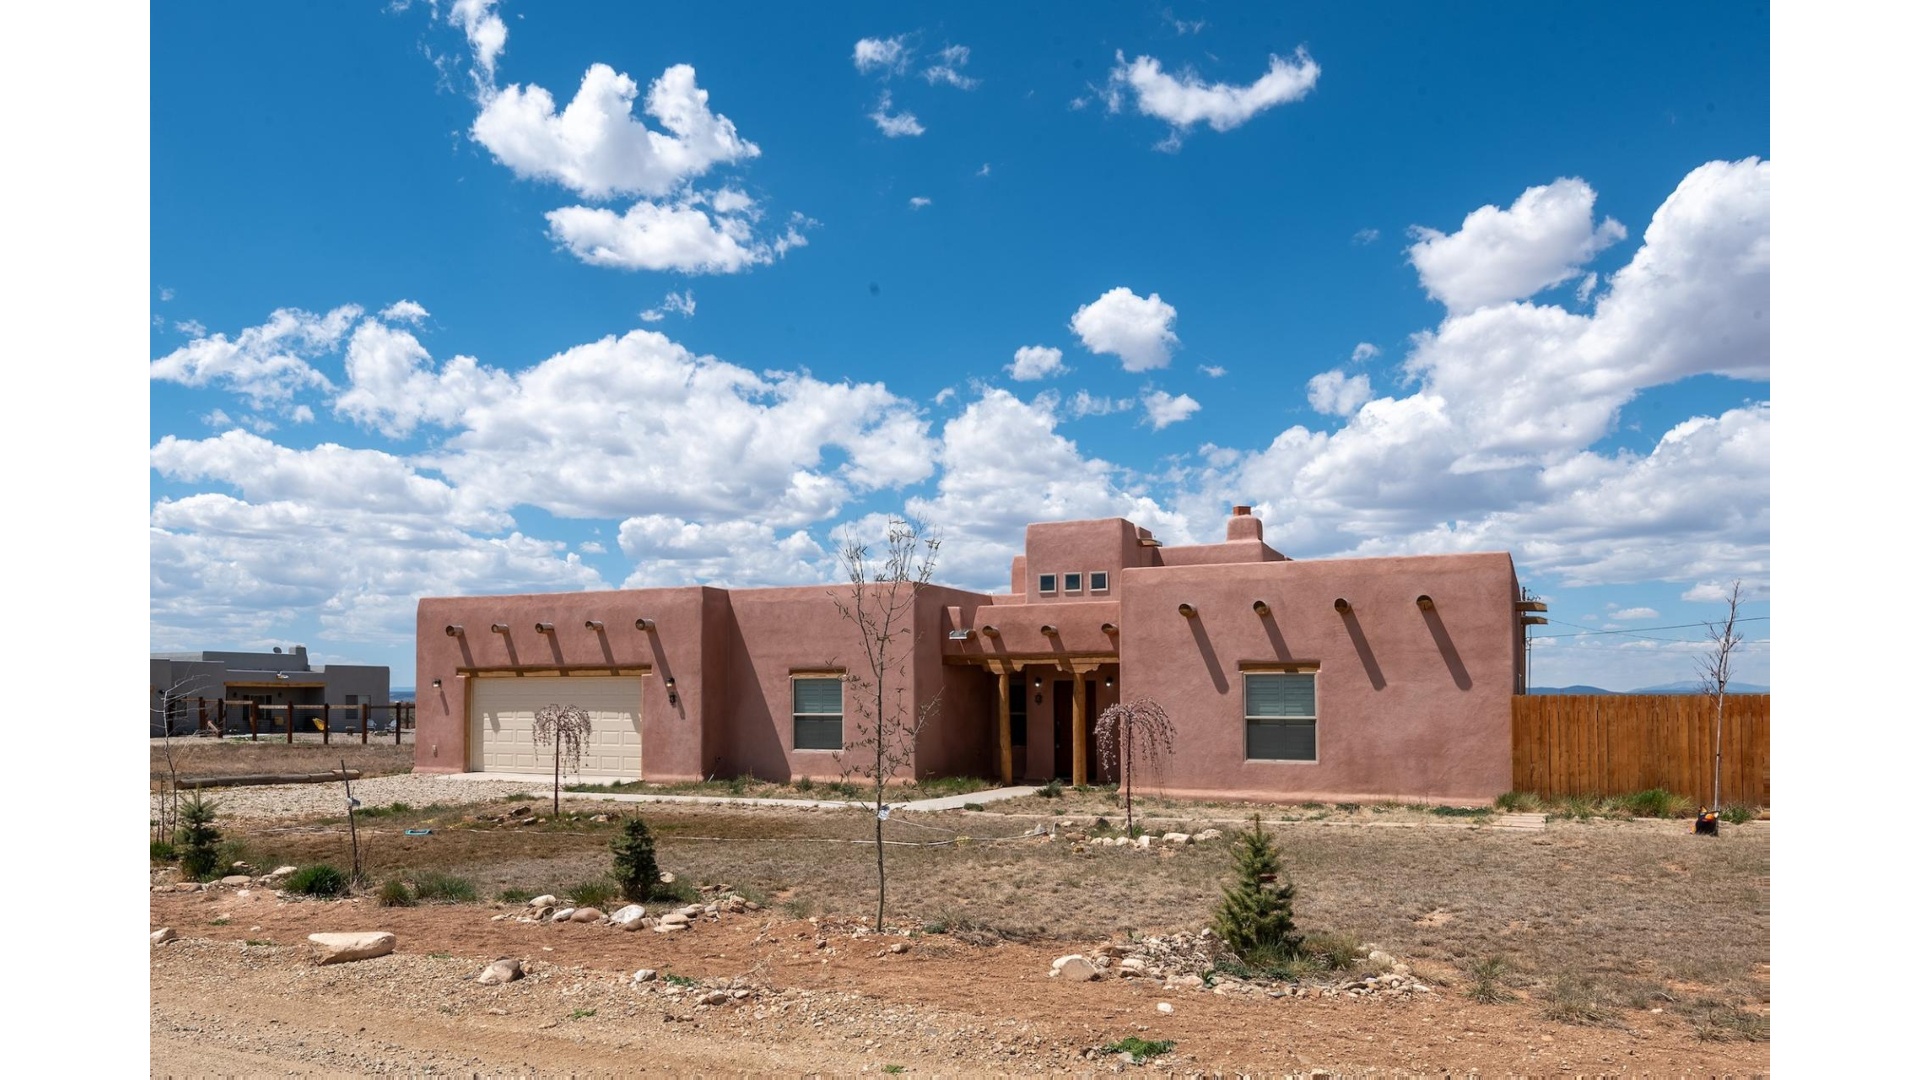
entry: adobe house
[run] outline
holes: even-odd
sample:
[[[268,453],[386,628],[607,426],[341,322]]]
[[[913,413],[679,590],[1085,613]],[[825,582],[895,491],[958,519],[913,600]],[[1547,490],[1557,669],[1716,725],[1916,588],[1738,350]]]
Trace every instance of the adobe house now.
[[[1102,781],[1092,734],[1099,711],[1121,698],[1153,697],[1176,722],[1175,751],[1147,783],[1170,794],[1269,798],[1488,801],[1511,787],[1510,697],[1525,690],[1521,592],[1507,553],[1293,561],[1263,542],[1261,520],[1235,506],[1222,543],[1169,547],[1124,518],[1031,524],[1004,595],[927,585],[916,595],[907,701],[941,701],[912,758],[914,776],[979,775],[1009,781]],[[699,586],[554,594],[421,599],[418,610],[416,772],[543,771],[530,737],[533,713],[546,704],[579,704],[595,721],[583,776],[664,781],[747,775],[776,780],[841,776],[840,747],[858,737],[843,678],[862,674],[859,635],[833,604],[847,585],[733,589]]]
[[[271,652],[207,651],[150,654],[149,735],[162,736],[164,723],[174,735],[192,733],[200,727],[202,706],[209,710],[205,718],[215,729],[246,729],[245,719],[237,707],[251,701],[278,724],[286,724],[287,707],[292,705],[296,730],[312,730],[320,705],[332,708],[334,717],[347,717],[345,710],[362,705],[385,707],[390,704],[390,671],[386,665],[311,664],[305,645],[296,645],[288,652],[275,645]]]

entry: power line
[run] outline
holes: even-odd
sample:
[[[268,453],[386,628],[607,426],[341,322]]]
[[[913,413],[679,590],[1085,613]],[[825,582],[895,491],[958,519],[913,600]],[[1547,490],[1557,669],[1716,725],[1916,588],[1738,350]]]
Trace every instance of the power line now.
[[[1577,630],[1571,633],[1534,635],[1536,639],[1625,634],[1643,637],[1647,631],[1682,629],[1698,629],[1707,624],[1703,622],[1666,626],[1605,630]],[[1746,616],[1734,620],[1740,623],[1756,621],[1768,621],[1769,616]],[[1577,624],[1555,619],[1550,621],[1558,625],[1577,626]],[[1686,640],[1669,638],[1652,638],[1649,640]]]

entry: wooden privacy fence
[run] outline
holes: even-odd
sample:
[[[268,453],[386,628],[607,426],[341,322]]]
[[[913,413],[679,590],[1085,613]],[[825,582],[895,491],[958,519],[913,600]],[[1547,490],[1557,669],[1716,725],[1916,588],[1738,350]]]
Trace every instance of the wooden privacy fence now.
[[[1714,704],[1707,695],[1650,695],[1525,695],[1512,698],[1512,789],[1548,796],[1629,794],[1658,787],[1682,795],[1703,807],[1713,800]],[[1721,803],[1770,806],[1770,694],[1726,695],[1721,744]]]

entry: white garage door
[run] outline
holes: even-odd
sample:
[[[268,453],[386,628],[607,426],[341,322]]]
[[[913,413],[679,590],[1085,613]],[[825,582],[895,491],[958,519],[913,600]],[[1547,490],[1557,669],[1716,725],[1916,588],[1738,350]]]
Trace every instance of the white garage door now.
[[[515,773],[551,774],[554,761],[552,744],[536,747],[533,740],[534,715],[549,704],[578,706],[588,713],[593,727],[578,775],[590,778],[640,779],[641,773],[641,677],[575,675],[554,677],[481,678],[473,679],[470,730],[470,767],[476,771]],[[563,777],[573,774],[563,768]]]

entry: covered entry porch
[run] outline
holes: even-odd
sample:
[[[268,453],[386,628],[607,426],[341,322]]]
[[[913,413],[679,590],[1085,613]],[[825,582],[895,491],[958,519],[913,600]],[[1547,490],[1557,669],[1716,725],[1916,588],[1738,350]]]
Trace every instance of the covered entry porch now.
[[[1103,780],[1093,740],[1093,727],[1100,711],[1118,700],[1121,689],[1118,656],[1060,658],[1055,656],[968,658],[968,665],[990,684],[988,699],[992,704],[982,727],[993,735],[995,769],[1001,783],[1060,781],[1081,785]]]

